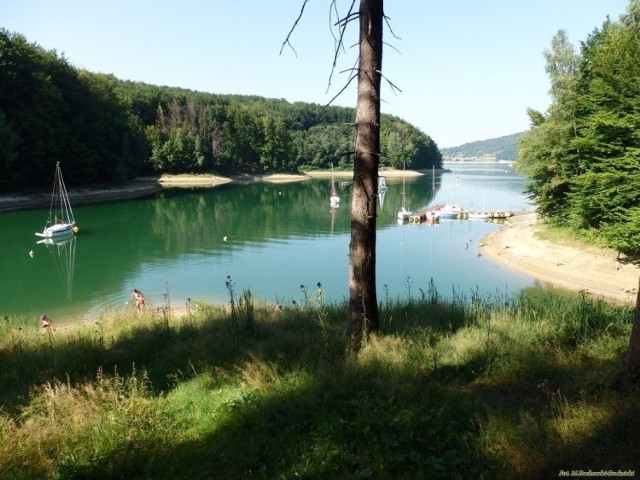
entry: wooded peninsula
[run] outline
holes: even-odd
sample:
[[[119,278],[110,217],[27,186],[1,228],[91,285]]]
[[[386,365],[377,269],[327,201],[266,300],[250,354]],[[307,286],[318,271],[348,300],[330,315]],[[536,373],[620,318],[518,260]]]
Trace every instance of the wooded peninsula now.
[[[354,108],[327,106],[253,96],[221,95],[120,80],[112,75],[91,72],[76,68],[55,51],[48,51],[28,41],[24,36],[4,30],[0,31],[0,193],[41,190],[49,185],[56,160],[63,165],[67,184],[72,187],[122,184],[141,175],[186,173],[257,174],[301,171],[311,169],[352,168]],[[381,161],[385,166],[412,169],[428,169],[441,166],[442,156],[434,141],[414,126],[394,116],[383,115],[381,121],[381,141],[385,155]]]

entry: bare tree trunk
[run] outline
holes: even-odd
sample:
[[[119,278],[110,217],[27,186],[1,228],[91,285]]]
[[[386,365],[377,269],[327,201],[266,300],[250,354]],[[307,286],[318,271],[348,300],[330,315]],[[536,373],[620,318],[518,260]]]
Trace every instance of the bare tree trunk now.
[[[630,338],[629,346],[623,362],[622,373],[625,384],[637,383],[640,372],[640,280],[639,282],[639,287],[637,292],[636,303],[634,314],[634,321]]]
[[[376,289],[376,211],[377,183],[380,149],[380,92],[383,42],[383,0],[361,0],[359,13],[360,29],[360,47],[358,81],[358,96],[356,114],[356,129],[353,192],[351,212],[351,232],[349,274],[349,303],[350,313],[349,340],[351,348],[356,350],[360,347],[365,331],[378,331],[379,323]]]

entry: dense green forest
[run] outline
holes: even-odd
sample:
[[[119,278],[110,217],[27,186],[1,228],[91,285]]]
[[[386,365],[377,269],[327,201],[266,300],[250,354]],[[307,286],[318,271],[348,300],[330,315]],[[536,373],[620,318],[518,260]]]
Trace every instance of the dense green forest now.
[[[121,184],[141,174],[158,173],[251,173],[292,172],[306,169],[349,168],[352,164],[354,109],[248,96],[220,95],[120,80],[111,75],[94,73],[73,67],[64,56],[30,43],[20,34],[0,30],[0,192],[42,188],[50,184],[56,160],[62,163],[68,185]],[[426,169],[441,165],[441,153],[431,138],[410,124],[396,117],[383,115],[381,122],[383,154],[382,162],[387,166]]]
[[[551,49],[545,52],[547,72],[550,78],[552,102],[546,113],[530,110],[531,130],[522,136],[519,146],[520,169],[530,180],[527,191],[535,200],[541,214],[552,220],[604,241],[619,252],[637,255],[640,251],[640,61],[640,0],[631,0],[626,14],[617,21],[606,20],[601,28],[595,29],[582,44],[579,54],[575,52],[564,31],[559,31],[553,39]]]
[[[513,161],[517,159],[518,140],[522,136],[523,132],[522,132],[490,139],[471,142],[456,147],[442,148],[441,152],[445,160],[451,160],[470,161],[479,159],[482,157],[495,160],[506,160]]]

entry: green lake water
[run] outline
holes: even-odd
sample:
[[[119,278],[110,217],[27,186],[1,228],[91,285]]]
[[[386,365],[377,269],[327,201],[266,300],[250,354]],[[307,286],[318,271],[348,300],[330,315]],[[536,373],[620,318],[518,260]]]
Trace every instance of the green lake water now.
[[[348,185],[338,185],[341,206],[332,211],[329,206],[329,179],[280,184],[256,182],[195,189],[167,189],[154,196],[136,200],[73,207],[80,232],[71,242],[61,245],[38,244],[34,233],[41,229],[49,212],[43,210],[0,213],[0,315],[23,315],[26,321],[34,321],[41,314],[71,322],[119,309],[132,309],[129,296],[132,287],[143,291],[153,308],[166,305],[184,306],[188,299],[228,303],[227,277],[231,278],[236,295],[247,289],[259,298],[284,304],[304,301],[304,291],[314,292],[320,282],[326,301],[341,301],[348,296],[348,246],[350,238],[350,194]],[[425,294],[432,284],[441,295],[511,295],[534,284],[532,280],[479,255],[477,251],[480,240],[500,225],[466,220],[444,221],[435,226],[406,224],[400,226],[395,218],[402,201],[402,179],[386,179],[389,188],[378,211],[377,270],[379,300]],[[454,172],[423,176],[406,180],[406,204],[413,211],[436,202],[456,203],[466,209],[521,210],[529,206],[522,192],[525,181],[508,165],[447,165]]]

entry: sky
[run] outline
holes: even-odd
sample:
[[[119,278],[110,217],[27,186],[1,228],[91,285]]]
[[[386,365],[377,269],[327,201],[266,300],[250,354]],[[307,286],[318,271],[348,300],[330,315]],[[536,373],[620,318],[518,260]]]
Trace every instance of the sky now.
[[[331,0],[309,0],[290,40],[292,47],[281,48],[303,5],[301,0],[0,0],[0,27],[25,36],[28,41],[64,56],[73,67],[114,75],[121,79],[220,94],[252,95],[326,105],[342,90],[357,59],[357,23],[351,23],[346,44],[331,78],[335,41],[331,30],[336,17],[330,14]],[[616,20],[625,12],[630,0],[386,0],[384,11],[389,20],[384,32],[382,111],[404,119],[431,137],[441,149],[528,130],[527,107],[545,111],[549,105],[549,85],[543,53],[558,30],[563,28],[578,52],[580,43],[608,18]],[[333,105],[356,106],[355,82],[334,101]],[[345,13],[352,1],[336,0],[341,14]]]

